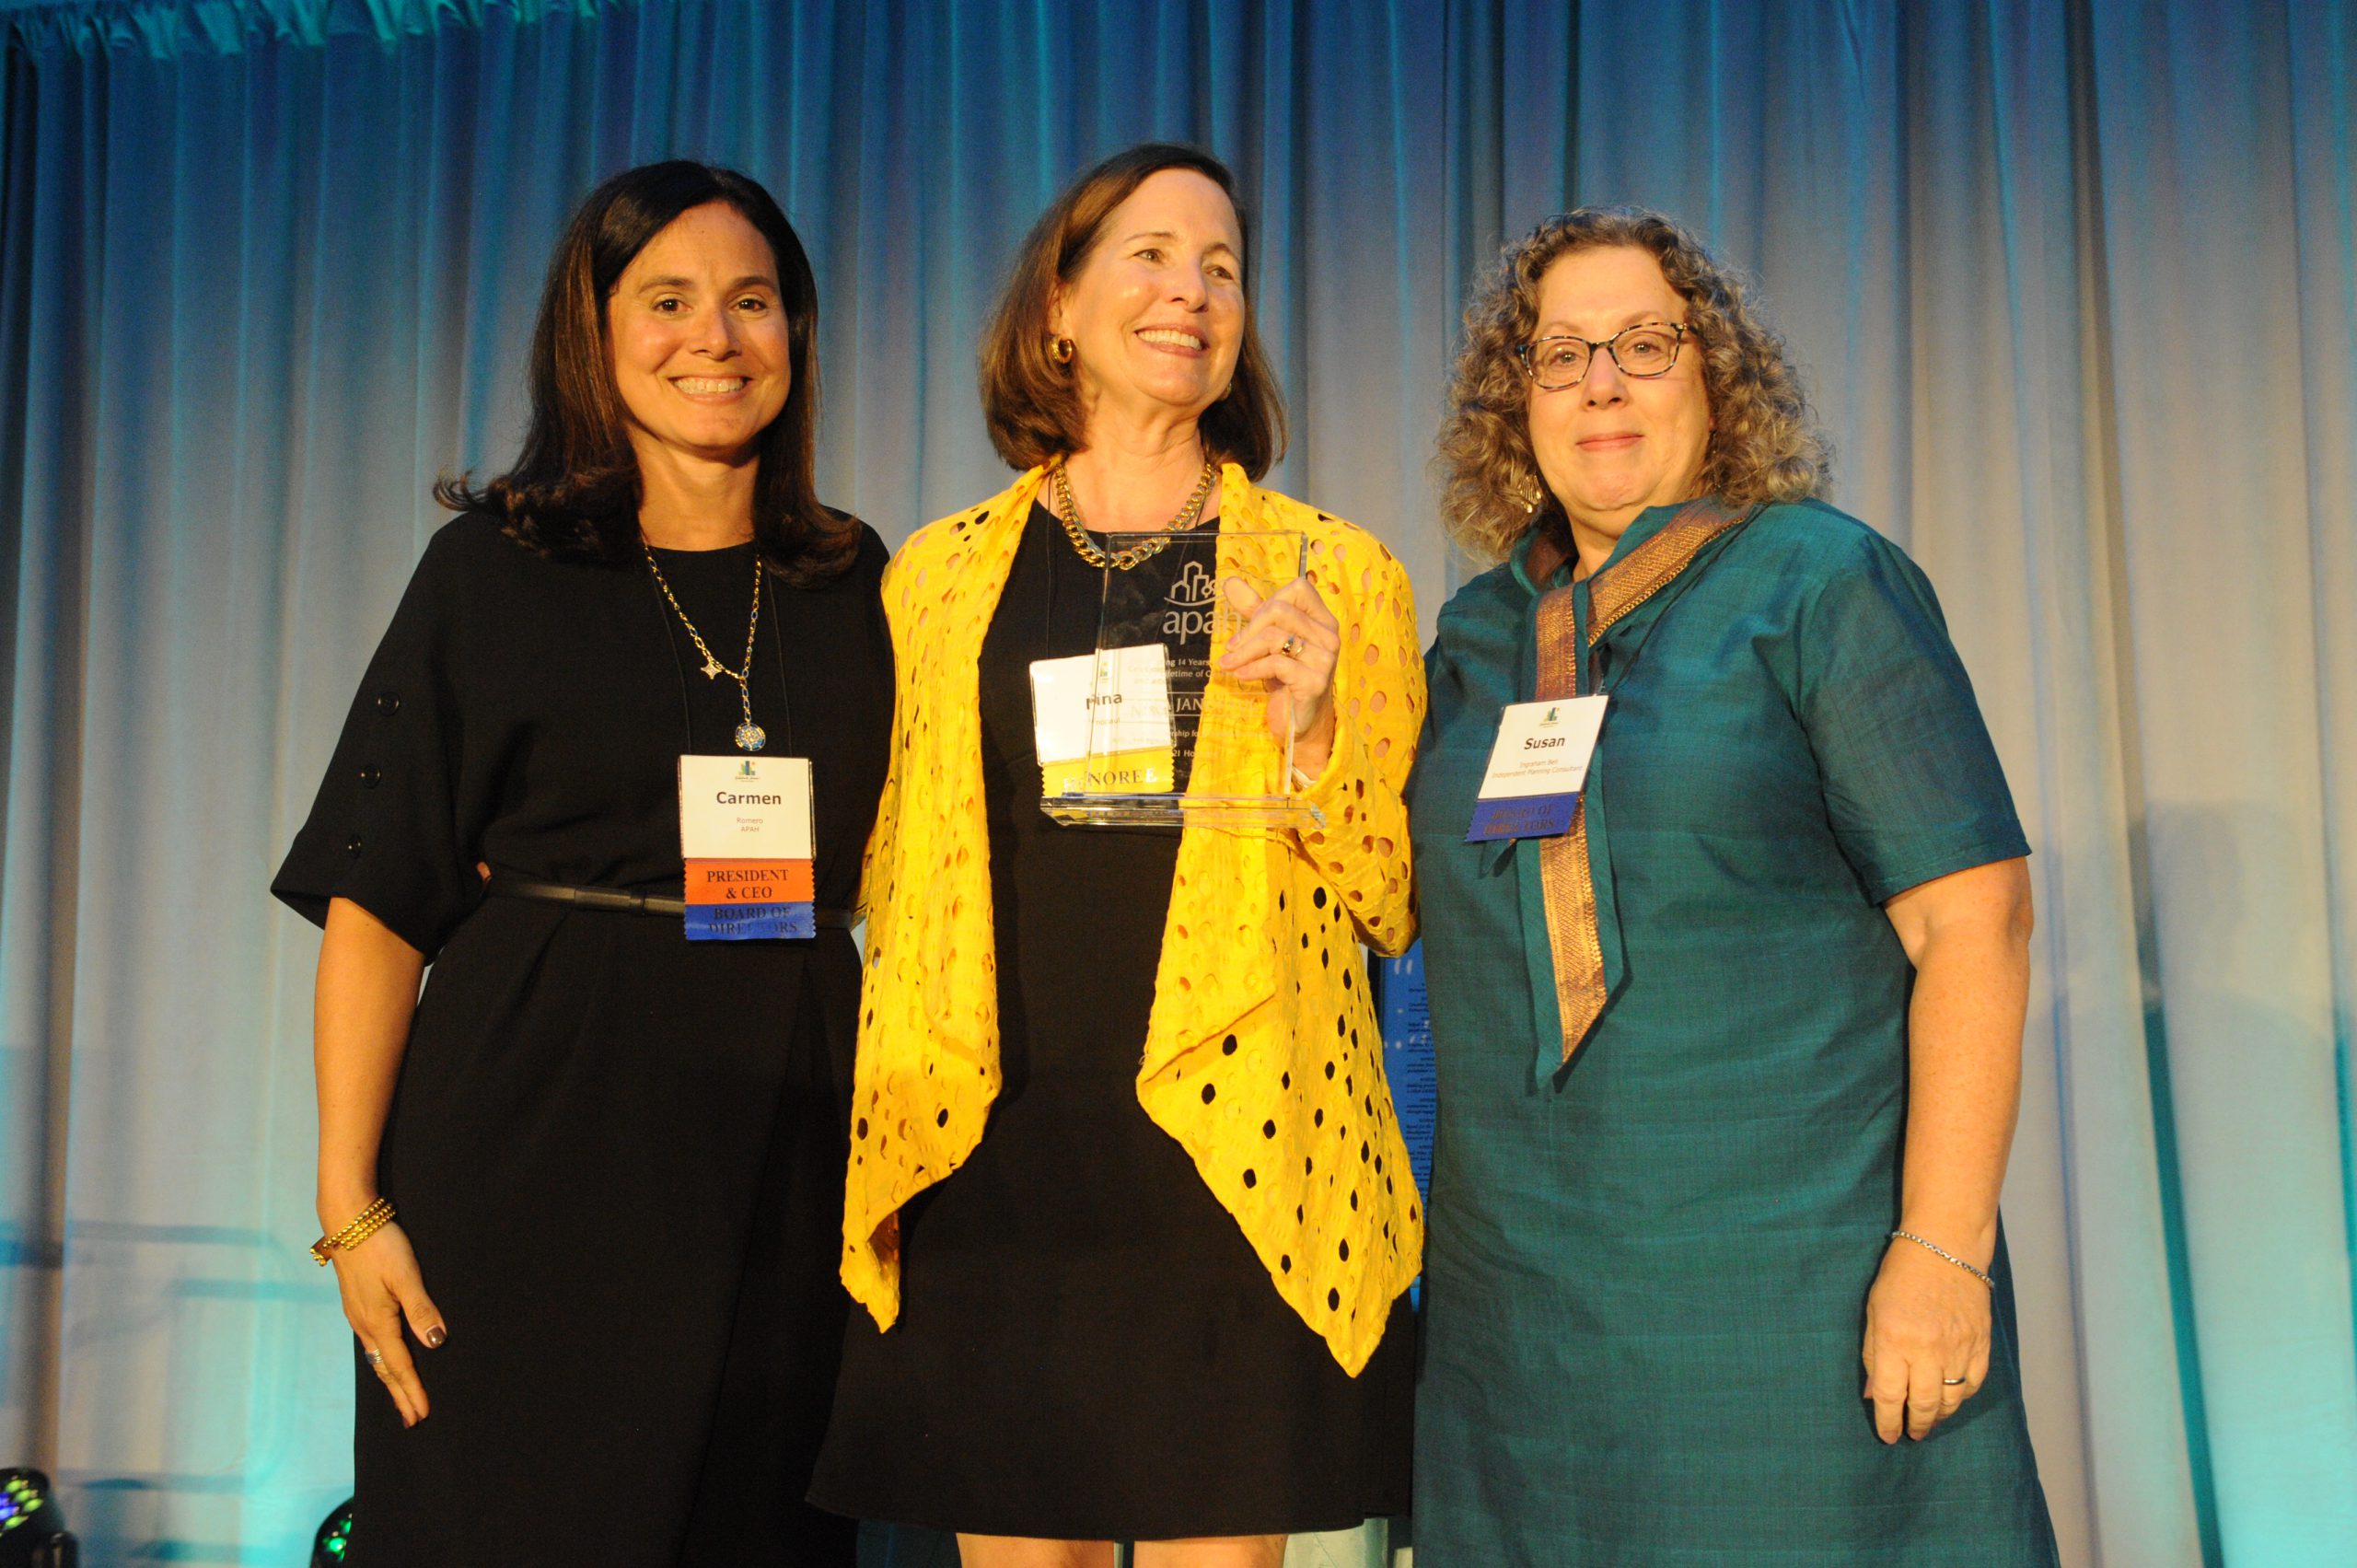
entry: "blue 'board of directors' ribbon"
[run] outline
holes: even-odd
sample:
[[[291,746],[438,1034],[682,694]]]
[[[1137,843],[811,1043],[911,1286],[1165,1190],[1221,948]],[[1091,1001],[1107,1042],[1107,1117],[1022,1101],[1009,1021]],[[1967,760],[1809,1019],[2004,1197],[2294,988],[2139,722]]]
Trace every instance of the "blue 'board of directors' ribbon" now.
[[[1570,831],[1579,797],[1578,791],[1564,794],[1518,796],[1477,801],[1466,842],[1481,842],[1504,839],[1558,837]]]
[[[815,910],[811,901],[733,904],[689,904],[685,911],[686,933],[690,939],[714,940],[808,939],[815,935]]]

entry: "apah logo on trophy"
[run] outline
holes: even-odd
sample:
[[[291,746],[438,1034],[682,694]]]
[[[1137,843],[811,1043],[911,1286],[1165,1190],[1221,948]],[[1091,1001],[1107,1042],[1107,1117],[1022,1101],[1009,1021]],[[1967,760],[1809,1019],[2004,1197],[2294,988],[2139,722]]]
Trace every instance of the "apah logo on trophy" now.
[[[1200,559],[1188,561],[1167,597],[1167,606],[1162,630],[1165,636],[1186,640],[1209,635],[1213,628],[1218,587],[1213,575]]]

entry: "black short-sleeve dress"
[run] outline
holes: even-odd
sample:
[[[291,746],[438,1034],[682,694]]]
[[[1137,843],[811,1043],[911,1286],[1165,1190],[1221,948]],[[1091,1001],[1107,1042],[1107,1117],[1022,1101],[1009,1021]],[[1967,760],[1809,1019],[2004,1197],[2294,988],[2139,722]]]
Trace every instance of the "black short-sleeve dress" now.
[[[646,570],[550,562],[470,515],[435,536],[365,678],[317,800],[272,890],[315,922],[336,896],[365,907],[431,959],[388,1124],[378,1172],[449,1330],[441,1349],[413,1347],[433,1413],[410,1431],[366,1365],[357,1365],[356,1512],[351,1562],[365,1567],[851,1563],[853,1527],[802,1501],[831,1398],[846,1303],[836,1276],[859,964],[848,932],[822,927],[810,941],[688,942],[679,919],[484,896],[478,862],[498,876],[678,896],[681,877],[675,770],[681,751],[733,754],[737,685],[701,674],[702,659]],[[878,593],[885,547],[865,528],[855,563],[832,582],[803,589],[767,575],[751,693],[769,754],[813,759],[817,902],[850,906],[885,769],[892,704],[890,649]],[[658,555],[679,604],[724,659],[741,656],[757,565],[751,545]]]

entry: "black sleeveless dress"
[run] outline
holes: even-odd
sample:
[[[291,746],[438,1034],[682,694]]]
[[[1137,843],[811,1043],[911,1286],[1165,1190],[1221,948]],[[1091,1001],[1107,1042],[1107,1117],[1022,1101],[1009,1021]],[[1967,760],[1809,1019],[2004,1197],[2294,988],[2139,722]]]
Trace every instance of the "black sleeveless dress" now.
[[[441,1349],[411,1344],[432,1412],[412,1430],[357,1355],[355,1568],[852,1564],[854,1528],[802,1499],[828,1414],[847,1303],[836,1274],[859,961],[849,932],[823,929],[807,942],[688,942],[679,920],[483,896],[476,862],[516,877],[678,895],[681,874],[675,762],[681,750],[732,754],[737,683],[699,674],[701,660],[645,569],[550,563],[511,542],[488,517],[464,517],[433,539],[364,680],[315,805],[272,890],[314,921],[338,895],[368,910],[432,959],[403,1062],[377,1172],[449,1329]],[[851,905],[885,767],[892,699],[890,649],[877,590],[886,551],[868,531],[855,564],[833,583],[802,591],[768,579],[752,689],[769,754],[814,761],[817,901]],[[661,555],[671,587],[723,660],[741,658],[755,567],[751,547]]]
[[[1145,1116],[1135,1089],[1180,835],[1171,830],[1060,826],[1042,813],[1028,675],[1032,660],[1086,654],[1096,646],[1102,583],[1043,506],[1035,507],[981,651],[980,682],[1004,1083],[980,1145],[963,1167],[914,1199],[902,1216],[903,1311],[888,1333],[854,1308],[833,1423],[811,1495],[823,1506],[863,1516],[976,1533],[1071,1539],[1144,1539],[1334,1529],[1407,1510],[1414,1333],[1404,1299],[1372,1361],[1354,1380],[1279,1295],[1237,1224],[1205,1187],[1181,1146]],[[1176,587],[1177,561],[1167,553],[1133,567],[1165,593]]]

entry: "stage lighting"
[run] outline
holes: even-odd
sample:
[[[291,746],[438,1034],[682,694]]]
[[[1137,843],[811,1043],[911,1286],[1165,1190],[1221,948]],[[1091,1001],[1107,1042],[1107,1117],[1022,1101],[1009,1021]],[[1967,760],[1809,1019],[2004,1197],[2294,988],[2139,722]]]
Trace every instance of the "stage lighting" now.
[[[340,1568],[346,1559],[353,1526],[354,1500],[347,1499],[330,1513],[320,1525],[316,1535],[310,1561],[313,1568]]]
[[[46,1474],[28,1467],[0,1470],[0,1568],[77,1568],[79,1545],[67,1530]]]

